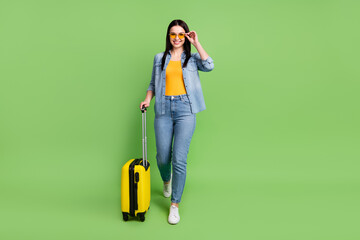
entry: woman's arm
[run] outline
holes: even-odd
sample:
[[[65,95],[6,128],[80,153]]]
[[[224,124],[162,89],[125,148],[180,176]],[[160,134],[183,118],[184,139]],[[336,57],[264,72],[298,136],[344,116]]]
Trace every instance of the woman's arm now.
[[[154,95],[153,91],[149,90],[148,90],[144,101],[142,103],[141,101],[140,108],[141,109],[142,109],[143,104],[145,108],[146,106],[146,108],[150,106],[150,102],[152,99]]]
[[[155,70],[156,54],[153,61],[153,66],[151,80],[149,86],[147,90],[147,93],[145,99],[140,105],[140,109],[142,109],[142,106],[148,107],[150,106],[150,102],[155,94],[154,95],[155,87]]]
[[[201,45],[198,39],[197,33],[195,31],[191,31],[185,35],[190,42],[196,48],[198,52],[194,56],[196,60],[197,65],[199,70],[206,72],[213,70],[214,66],[213,60],[206,52]]]
[[[199,42],[195,43],[194,42],[194,47],[196,48],[198,53],[199,53],[202,60],[206,60],[209,56],[203,48]]]
[[[144,101],[150,102],[152,99],[154,95],[153,91],[149,90],[148,90]]]

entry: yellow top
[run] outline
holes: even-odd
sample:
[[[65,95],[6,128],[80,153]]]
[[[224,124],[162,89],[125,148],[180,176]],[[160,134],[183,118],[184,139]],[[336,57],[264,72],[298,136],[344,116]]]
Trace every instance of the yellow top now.
[[[174,61],[170,60],[168,65],[166,69],[166,84],[165,95],[169,96],[174,95],[179,95],[186,94],[186,91],[183,78],[181,63],[181,60],[178,61]]]

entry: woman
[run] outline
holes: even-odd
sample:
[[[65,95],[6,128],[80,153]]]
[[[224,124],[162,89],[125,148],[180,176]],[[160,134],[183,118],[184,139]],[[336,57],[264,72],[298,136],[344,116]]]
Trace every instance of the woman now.
[[[151,99],[155,96],[155,118],[154,123],[157,153],[156,157],[159,170],[163,181],[164,181],[163,192],[165,197],[171,197],[171,202],[168,220],[169,224],[177,224],[180,218],[178,209],[185,183],[186,174],[187,156],[191,139],[195,129],[196,121],[196,113],[205,110],[205,105],[199,77],[198,70],[209,72],[214,68],[213,60],[205,51],[199,42],[195,31],[190,31],[186,23],[181,20],[173,20],[168,26],[166,38],[166,48],[164,52],[156,54],[154,58],[151,81],[149,85],[145,99],[140,105],[140,108],[144,107],[149,107]],[[198,53],[191,53],[191,43],[197,49]],[[173,171],[171,174],[171,162]]]

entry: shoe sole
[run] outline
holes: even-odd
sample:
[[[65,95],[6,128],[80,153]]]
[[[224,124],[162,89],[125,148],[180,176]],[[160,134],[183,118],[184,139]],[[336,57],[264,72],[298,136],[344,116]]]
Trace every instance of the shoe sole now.
[[[179,222],[173,223],[168,220],[168,223],[172,225],[175,225],[179,223],[180,221],[181,220],[177,221]]]

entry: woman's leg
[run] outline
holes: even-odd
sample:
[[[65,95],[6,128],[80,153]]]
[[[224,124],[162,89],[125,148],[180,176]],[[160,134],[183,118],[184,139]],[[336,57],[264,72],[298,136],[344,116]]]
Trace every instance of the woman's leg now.
[[[172,163],[173,169],[172,190],[171,203],[179,203],[182,195],[185,184],[186,175],[187,157],[191,140],[195,129],[196,123],[196,115],[190,113],[190,115],[184,115],[176,117],[174,128],[174,135],[173,158]]]
[[[163,181],[166,182],[170,181],[171,173],[171,160],[173,132],[173,122],[171,118],[172,117],[167,114],[159,116],[155,116],[154,125],[155,131],[156,143],[157,155],[156,153],[157,164]]]

